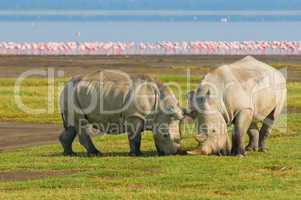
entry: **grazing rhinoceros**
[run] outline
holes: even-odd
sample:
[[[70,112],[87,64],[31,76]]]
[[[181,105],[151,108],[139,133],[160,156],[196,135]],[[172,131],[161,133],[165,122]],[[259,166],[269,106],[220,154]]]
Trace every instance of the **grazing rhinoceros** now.
[[[179,106],[178,102],[171,90],[162,84],[146,76],[140,75],[128,75],[120,71],[106,70],[92,73],[82,77],[75,78],[66,85],[61,95],[61,110],[64,126],[64,130],[59,139],[64,149],[64,155],[73,155],[72,143],[76,135],[78,135],[80,143],[84,146],[89,154],[101,154],[93,144],[89,135],[88,126],[92,124],[99,132],[111,134],[123,133],[127,132],[130,146],[130,155],[137,156],[141,154],[140,150],[141,132],[145,130],[152,130],[156,148],[159,155],[166,155],[175,154],[180,152],[180,136],[179,123],[183,116],[182,110]]]
[[[195,150],[187,153],[194,154],[217,154],[222,155],[229,154],[241,156],[245,155],[245,149],[243,145],[244,139],[243,135],[247,132],[249,136],[249,143],[246,147],[246,150],[253,150],[266,151],[266,140],[272,129],[274,122],[279,116],[283,108],[286,101],[286,81],[284,77],[281,73],[270,66],[257,60],[249,56],[232,64],[220,66],[207,74],[201,82],[195,92],[190,92],[189,97],[189,114],[195,119],[198,129],[198,134],[196,137],[199,143],[199,147]],[[234,123],[234,132],[232,136],[232,151],[226,128]],[[263,124],[259,131],[257,124],[260,120]]]

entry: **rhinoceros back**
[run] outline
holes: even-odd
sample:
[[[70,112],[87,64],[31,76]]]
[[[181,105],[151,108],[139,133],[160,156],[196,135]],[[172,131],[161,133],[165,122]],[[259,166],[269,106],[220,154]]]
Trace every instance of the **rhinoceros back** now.
[[[286,98],[286,81],[283,75],[278,71],[272,67],[253,58],[253,57],[248,56],[232,64],[219,67],[211,72],[205,77],[204,81],[215,85],[219,98],[219,106],[225,116],[227,122],[231,122],[237,113],[238,112],[243,109],[250,109],[254,111],[254,116],[261,120],[274,109],[277,109],[277,112],[281,112],[284,103]]]
[[[279,115],[286,101],[287,90],[286,87],[286,80],[282,73],[274,68],[249,56],[237,62],[230,65],[235,76],[239,78],[240,84],[244,91],[248,94],[248,98],[251,100],[252,108],[253,109],[255,118],[262,120],[271,112],[274,110],[276,114],[275,115]]]
[[[129,117],[139,117],[143,119],[154,109],[154,105],[156,101],[156,97],[153,90],[142,89],[142,93],[148,93],[147,97],[137,95],[136,90],[140,85],[147,81],[152,81],[144,77],[139,77],[131,76],[119,71],[99,71],[83,77],[76,87],[76,99],[79,105],[89,122],[102,124],[100,125],[105,126],[109,124],[122,124]],[[140,109],[136,109],[138,104]]]

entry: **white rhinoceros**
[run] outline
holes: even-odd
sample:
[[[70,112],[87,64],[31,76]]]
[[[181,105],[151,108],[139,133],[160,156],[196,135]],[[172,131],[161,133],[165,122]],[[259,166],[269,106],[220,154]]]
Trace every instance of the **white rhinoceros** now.
[[[196,91],[190,92],[189,97],[189,114],[195,119],[198,129],[198,134],[196,138],[199,143],[199,147],[195,150],[187,152],[191,154],[202,154],[206,155],[211,154],[229,154],[241,156],[245,155],[245,149],[243,145],[244,139],[244,134],[247,132],[249,136],[249,143],[246,147],[246,150],[253,150],[266,151],[266,140],[272,129],[274,122],[279,116],[285,104],[287,95],[286,80],[282,74],[272,67],[253,58],[248,56],[232,64],[220,66],[207,74],[199,85]],[[232,151],[226,128],[234,123],[234,132],[232,136]],[[259,131],[256,123],[263,122]]]
[[[141,132],[145,130],[152,130],[157,150],[159,155],[166,155],[180,153],[180,137],[179,122],[183,117],[183,113],[176,98],[169,88],[147,76],[139,75],[128,75],[120,71],[106,70],[94,72],[82,77],[75,78],[68,83],[62,92],[60,101],[62,118],[63,118],[64,130],[59,139],[64,149],[64,155],[73,155],[72,143],[76,135],[78,135],[80,143],[84,146],[89,154],[100,154],[92,142],[88,132],[87,124],[91,124],[100,132],[109,133],[123,133],[127,132],[130,146],[130,155],[137,156],[141,154],[140,150]]]

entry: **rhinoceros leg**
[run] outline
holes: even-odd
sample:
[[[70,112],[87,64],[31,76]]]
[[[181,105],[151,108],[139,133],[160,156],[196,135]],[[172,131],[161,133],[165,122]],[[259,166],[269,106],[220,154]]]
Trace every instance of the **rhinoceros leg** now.
[[[258,128],[255,122],[253,122],[249,128],[247,132],[249,136],[249,142],[245,149],[248,151],[257,151],[258,149],[259,132]]]
[[[244,156],[245,152],[243,145],[244,139],[244,135],[247,131],[252,121],[252,111],[248,109],[246,109],[241,111],[240,111],[237,115],[235,119],[234,128],[234,133],[232,137],[232,147],[231,154],[237,156]]]
[[[84,116],[79,116],[78,119],[78,123],[75,124],[75,128],[78,135],[80,144],[84,146],[87,151],[87,153],[89,156],[96,155],[101,155],[101,152],[96,149],[98,148],[95,147],[87,130],[89,122],[85,118]]]
[[[87,134],[82,134],[80,135],[79,136],[79,140],[82,145],[86,148],[88,155],[101,155],[101,152],[98,150],[97,150],[92,141],[89,135]]]
[[[129,155],[132,156],[138,156],[142,154],[140,150],[141,142],[141,133],[138,133],[133,137],[129,135],[128,134],[129,142],[130,150]]]
[[[141,133],[143,130],[143,122],[141,119],[137,118],[132,118],[127,121],[128,126],[127,128],[130,151],[129,154],[131,156],[138,156],[142,154],[140,150],[141,142]]]
[[[71,156],[75,154],[72,149],[72,144],[76,136],[76,132],[74,127],[67,127],[69,128],[65,128],[59,137],[59,140],[62,145],[64,149],[64,155],[66,155]]]
[[[87,152],[89,156],[96,155],[101,155],[101,152],[98,150],[97,149],[94,145],[92,141],[90,136],[87,134],[86,130],[84,131],[80,134],[79,135],[79,140],[80,144],[84,146],[87,151]]]
[[[272,130],[273,125],[275,120],[274,111],[271,113],[270,113],[264,121],[259,133],[259,151],[264,152],[268,151],[267,150],[266,145],[266,141]]]

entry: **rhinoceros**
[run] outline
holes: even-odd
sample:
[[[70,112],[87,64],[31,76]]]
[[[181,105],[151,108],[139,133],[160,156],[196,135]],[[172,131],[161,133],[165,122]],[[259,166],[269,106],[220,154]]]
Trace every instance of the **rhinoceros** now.
[[[198,86],[196,90],[189,93],[188,101],[189,109],[188,114],[194,118],[197,126],[198,133],[196,138],[199,143],[199,147],[192,151],[187,152],[190,154],[201,154],[205,155],[212,154],[226,155],[230,154],[240,156],[245,156],[245,150],[261,151],[263,152],[267,150],[266,145],[266,141],[272,130],[275,121],[280,115],[286,102],[287,89],[286,88],[286,80],[281,72],[266,64],[257,60],[250,56],[248,56],[230,65],[224,65],[216,68],[207,74]],[[233,124],[234,126],[232,140],[232,145],[229,140],[226,128]],[[247,132],[249,136],[249,144],[244,149],[244,134]],[[259,130],[258,126],[259,121],[263,124]]]
[[[63,147],[65,156],[74,154],[72,147],[73,139],[78,135],[80,144],[84,146],[89,155],[101,155],[100,151],[93,145],[89,132],[91,125],[101,133],[113,134],[128,133],[128,137],[131,156],[137,156],[141,155],[140,147],[141,139],[141,133],[145,130],[152,130],[156,148],[159,155],[167,155],[176,154],[181,152],[179,123],[183,117],[183,112],[178,102],[170,88],[148,76],[142,75],[129,75],[120,71],[114,70],[104,70],[88,74],[84,76],[74,78],[68,82],[61,93],[60,102],[62,119],[63,119],[64,130],[58,138]]]

